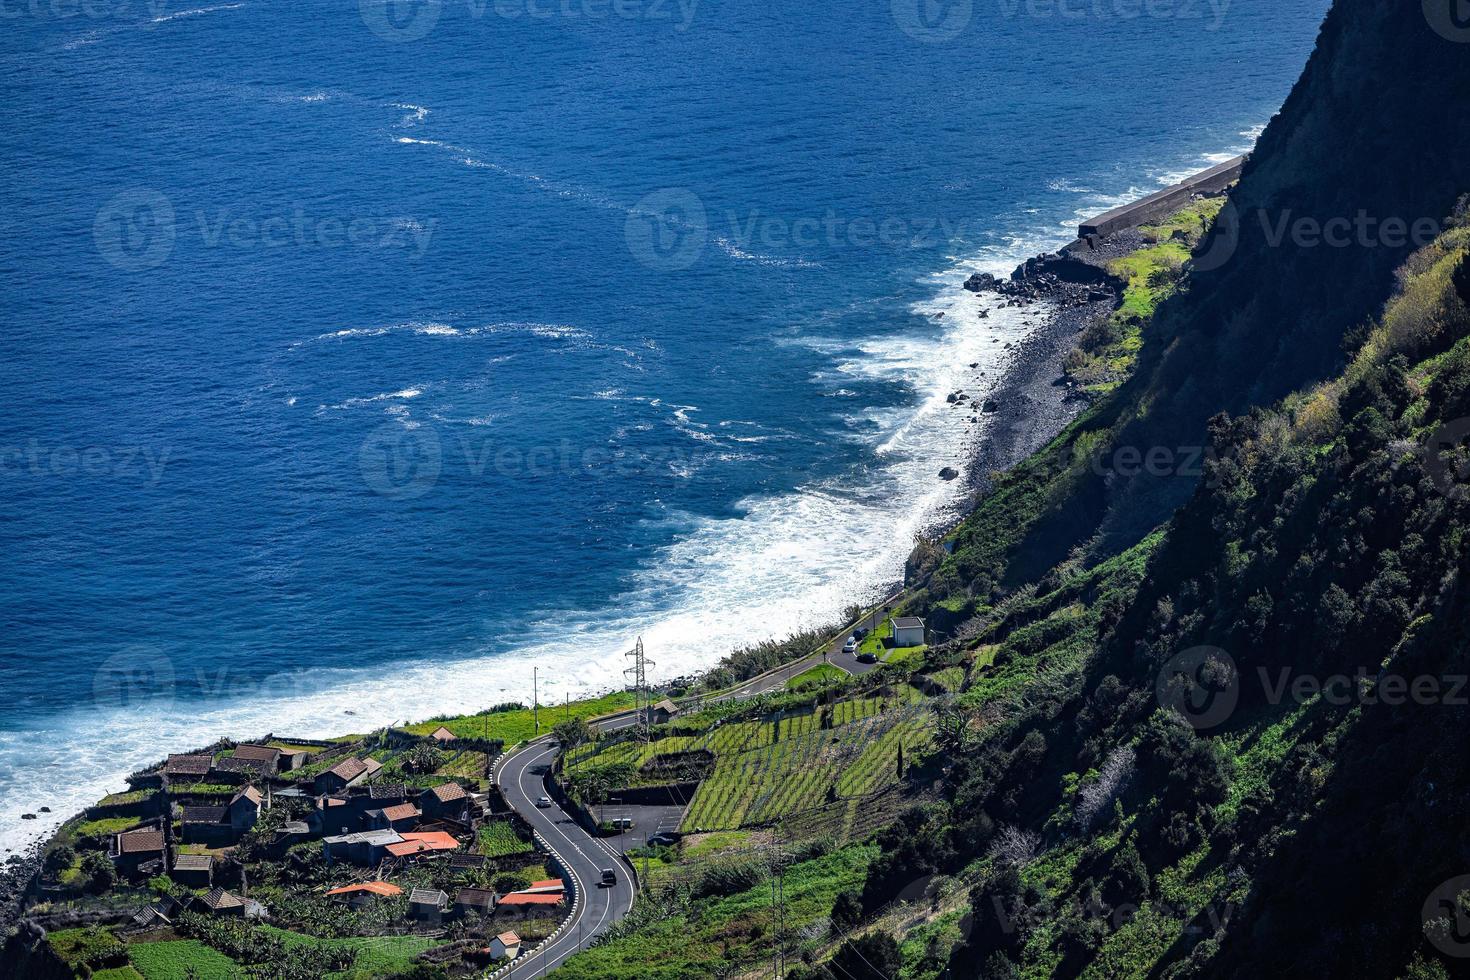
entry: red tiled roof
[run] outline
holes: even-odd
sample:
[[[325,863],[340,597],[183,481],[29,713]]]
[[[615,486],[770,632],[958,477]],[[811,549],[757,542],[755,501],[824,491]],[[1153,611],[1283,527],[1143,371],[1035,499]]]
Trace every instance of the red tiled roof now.
[[[137,830],[119,834],[117,839],[119,853],[128,854],[162,852],[164,848],[164,836],[161,830]]]
[[[441,742],[446,742],[456,740],[457,736],[443,725],[438,728],[429,737]]]
[[[441,804],[466,798],[466,794],[464,788],[456,782],[448,782],[434,787],[429,791]]]
[[[509,946],[518,945],[521,941],[519,936],[514,931],[507,931],[496,936],[503,944]]]
[[[565,888],[563,879],[550,879],[535,881],[531,883],[530,890],[544,889],[549,888]]]
[[[502,906],[535,905],[555,905],[561,903],[564,899],[564,894],[555,892],[541,893],[531,893],[516,892],[505,895],[501,898],[498,904]]]
[[[215,887],[198,900],[210,909],[216,911],[224,909],[240,907],[244,905],[243,901],[220,887]]]
[[[419,809],[411,803],[403,803],[381,809],[383,816],[388,820],[394,822],[407,819],[416,818],[421,815]]]
[[[366,771],[367,767],[362,760],[352,757],[344,760],[328,770],[329,773],[350,782]]]
[[[261,793],[253,785],[249,785],[237,792],[230,802],[231,805],[243,798],[257,805],[261,804],[263,799]]]
[[[329,896],[358,893],[368,893],[384,897],[390,897],[402,894],[402,889],[397,886],[387,882],[377,881],[363,883],[344,886],[330,890],[325,894]]]
[[[451,835],[441,832],[428,832],[426,833],[404,833],[402,842],[386,845],[385,850],[394,857],[402,857],[415,854],[454,850],[459,847],[459,843]]]

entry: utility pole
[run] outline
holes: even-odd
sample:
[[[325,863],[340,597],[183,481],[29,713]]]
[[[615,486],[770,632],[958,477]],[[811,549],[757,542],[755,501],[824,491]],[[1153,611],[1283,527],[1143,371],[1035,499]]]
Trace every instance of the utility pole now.
[[[624,655],[634,658],[634,666],[624,671],[625,676],[632,675],[635,697],[635,719],[641,730],[641,738],[646,743],[649,738],[649,719],[650,712],[648,703],[650,699],[646,689],[647,683],[646,668],[655,664],[646,658],[642,638],[638,636],[634,650]]]
[[[533,666],[533,721],[536,735],[539,735],[539,668]]]

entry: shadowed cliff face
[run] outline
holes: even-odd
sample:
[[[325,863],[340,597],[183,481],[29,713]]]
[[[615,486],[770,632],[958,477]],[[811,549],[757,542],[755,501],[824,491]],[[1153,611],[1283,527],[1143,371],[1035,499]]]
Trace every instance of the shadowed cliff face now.
[[[1339,0],[1326,18],[1315,53],[1280,113],[1267,128],[1232,197],[1232,211],[1200,246],[1190,288],[1162,307],[1149,332],[1145,358],[1132,389],[1142,408],[1118,442],[1137,446],[1201,444],[1208,418],[1219,411],[1240,414],[1328,376],[1344,363],[1343,336],[1378,315],[1394,284],[1394,271],[1409,253],[1432,237],[1470,183],[1470,30],[1457,33],[1431,24],[1418,2]],[[1142,477],[1113,484],[1106,528],[1125,545],[1168,515],[1192,490],[1186,480]]]

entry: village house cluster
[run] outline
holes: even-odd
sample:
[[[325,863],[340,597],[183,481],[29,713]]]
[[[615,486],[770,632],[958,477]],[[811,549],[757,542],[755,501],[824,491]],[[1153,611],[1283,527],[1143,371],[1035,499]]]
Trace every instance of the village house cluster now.
[[[427,735],[387,731],[377,743],[271,739],[218,746],[206,751],[168,756],[161,764],[130,776],[131,790],[100,811],[101,820],[132,824],[106,836],[106,853],[120,888],[141,889],[165,879],[176,885],[135,912],[131,930],[167,929],[181,912],[262,921],[274,919],[269,903],[252,898],[252,880],[273,867],[316,877],[298,888],[350,911],[364,912],[383,902],[397,902],[394,931],[424,931],[468,921],[482,945],[466,953],[487,961],[519,955],[523,941],[509,923],[564,915],[570,898],[562,879],[541,874],[519,880],[520,887],[497,889],[492,882],[498,872],[545,868],[528,827],[503,802],[486,777],[497,746],[464,747],[452,732],[443,727]],[[469,758],[486,769],[478,778],[442,778],[404,762],[427,750],[433,760]],[[500,842],[492,858],[479,846],[484,832]]]

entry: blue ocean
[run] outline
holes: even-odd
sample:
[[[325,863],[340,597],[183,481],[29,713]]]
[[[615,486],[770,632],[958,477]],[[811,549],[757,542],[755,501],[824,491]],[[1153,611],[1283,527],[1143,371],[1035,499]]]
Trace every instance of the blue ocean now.
[[[625,650],[641,634],[660,678],[695,672],[740,645],[824,622],[897,581],[914,536],[952,520],[966,490],[936,473],[964,461],[983,428],[947,409],[945,394],[992,385],[1036,314],[986,308],[959,284],[1069,241],[1077,220],[1249,148],[1305,64],[1328,0],[893,0],[776,4],[739,0],[245,0],[3,0],[0,84],[10,123],[1,131],[4,407],[0,411],[0,847],[17,848],[49,826],[19,815],[49,805],[54,820],[106,791],[137,766],[225,734],[329,734],[531,697],[534,666],[544,701],[621,684]]]

